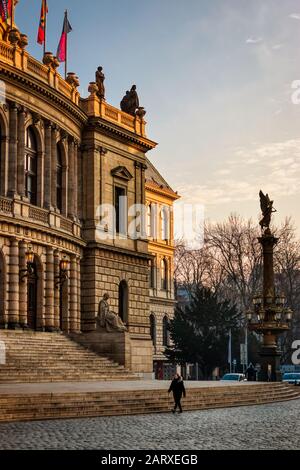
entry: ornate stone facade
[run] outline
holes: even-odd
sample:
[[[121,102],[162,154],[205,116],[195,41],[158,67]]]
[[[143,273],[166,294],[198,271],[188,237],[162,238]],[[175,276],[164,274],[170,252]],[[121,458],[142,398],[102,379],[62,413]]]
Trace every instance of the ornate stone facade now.
[[[146,219],[147,233],[149,240],[149,251],[152,256],[150,263],[150,317],[151,335],[153,343],[153,352],[154,370],[156,378],[161,379],[170,379],[176,369],[168,363],[164,355],[165,347],[170,343],[170,339],[168,329],[168,323],[173,318],[175,302],[174,293],[174,224],[173,203],[180,198],[172,189],[149,160],[147,160],[146,181],[146,189],[147,215]]]
[[[59,74],[53,61],[46,64],[38,61],[29,55],[23,41],[11,43],[9,39],[8,26],[0,20],[0,74],[1,86],[0,121],[1,141],[0,164],[0,328],[27,328],[47,332],[62,331],[85,343],[88,335],[95,335],[98,306],[105,292],[109,292],[111,307],[121,315],[128,331],[112,341],[126,346],[116,347],[117,353],[112,350],[110,355],[134,371],[143,374],[152,374],[153,352],[150,330],[149,264],[151,257],[143,228],[139,228],[140,236],[135,239],[124,237],[104,238],[111,228],[99,212],[100,205],[115,205],[119,194],[127,195],[128,205],[146,203],[145,175],[147,164],[146,153],[157,145],[146,137],[143,115],[130,116],[99,98],[91,86],[89,98],[81,98],[78,91],[78,79],[65,81]],[[171,286],[167,295],[171,314],[173,300]],[[170,279],[172,267],[170,262],[169,269]]]

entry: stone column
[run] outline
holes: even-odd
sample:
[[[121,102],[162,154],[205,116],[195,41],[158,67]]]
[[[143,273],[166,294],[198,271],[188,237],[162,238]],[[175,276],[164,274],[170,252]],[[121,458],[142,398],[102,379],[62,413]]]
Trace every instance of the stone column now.
[[[54,275],[55,289],[53,294],[54,300],[54,325],[56,330],[60,329],[61,321],[60,317],[61,313],[60,308],[60,284],[56,284],[59,279],[60,273],[60,254],[58,250],[57,249],[54,253]]]
[[[17,239],[11,239],[10,245],[9,262],[9,275],[8,288],[9,286],[8,295],[8,325],[9,329],[17,329],[19,326],[19,284],[20,280],[19,273],[19,244]]]
[[[143,164],[141,166],[141,202],[144,206],[146,202],[145,179],[145,173],[147,169],[147,165]]]
[[[52,180],[51,175],[51,146],[52,138],[51,140],[52,127],[52,123],[49,121],[45,121],[45,152],[44,175],[44,206],[47,210],[51,208],[51,184]]]
[[[5,196],[6,196],[7,192],[7,177],[8,169],[7,171],[8,165],[8,150],[9,138],[6,136],[1,136],[0,139],[1,149],[1,153],[2,157],[0,160],[0,195]]]
[[[73,219],[75,214],[75,196],[77,188],[75,186],[75,148],[74,139],[70,137],[69,139],[68,146],[68,154],[69,172],[68,195],[68,216]]]
[[[23,198],[25,194],[25,168],[24,170],[25,162],[25,121],[26,113],[24,107],[21,107],[19,112],[18,119],[18,142],[17,165],[17,188],[18,194]]]
[[[19,320],[21,326],[27,326],[28,322],[27,311],[27,277],[24,277],[19,284]],[[19,272],[23,271],[24,273],[27,268],[26,255],[27,248],[27,244],[25,241],[21,241],[19,245],[19,256],[20,260],[19,265]]]
[[[145,174],[147,167],[145,164],[141,164],[141,204],[143,205],[143,209],[141,214],[142,218],[141,225],[141,234],[142,238],[146,239],[147,238],[146,219],[147,215],[146,200],[145,179]]]
[[[141,186],[140,182],[141,178],[141,165],[139,162],[135,162],[135,204],[141,204]]]
[[[57,207],[57,147],[56,136],[57,128],[56,126],[52,126],[51,137],[51,204],[54,209],[58,208]]]
[[[54,256],[52,247],[47,247],[46,262],[46,284],[45,293],[46,297],[45,308],[45,330],[48,332],[52,332],[55,330],[54,315],[54,292],[55,288],[54,283]]]
[[[78,308],[77,284],[77,269],[78,269],[76,256],[75,255],[71,257],[70,272],[70,331],[73,332],[77,332],[78,330],[77,324]]]
[[[74,179],[73,184],[74,182],[74,198],[73,207],[74,215],[77,219],[78,217],[78,203],[79,183],[79,177],[78,179],[79,171],[79,165],[80,161],[79,154],[79,142],[75,140],[74,145],[74,161],[73,159],[74,165],[74,170],[73,175]]]
[[[77,166],[76,164],[77,172],[77,177],[76,181],[77,185],[77,198],[78,198],[77,202],[77,206],[76,210],[78,219],[82,219],[83,217],[83,196],[82,198],[83,192],[83,159],[84,147],[85,146],[81,145],[77,147]]]
[[[18,107],[16,103],[10,103],[9,122],[9,149],[8,172],[8,196],[13,198],[17,193],[17,154],[18,138],[17,140],[18,132]]]

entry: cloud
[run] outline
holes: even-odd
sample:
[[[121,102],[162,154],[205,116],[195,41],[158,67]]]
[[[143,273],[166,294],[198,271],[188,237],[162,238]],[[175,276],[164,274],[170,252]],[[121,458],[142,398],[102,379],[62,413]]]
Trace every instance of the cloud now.
[[[251,37],[246,40],[246,44],[258,44],[263,42],[263,38],[253,38]]]
[[[283,46],[283,44],[276,44],[272,46],[272,49],[275,50],[280,50]]]
[[[300,139],[292,139],[286,141],[257,145],[252,148],[239,148],[235,150],[234,155],[226,162],[227,172],[221,169],[216,172],[214,179],[207,181],[204,185],[191,184],[177,187],[178,191],[184,201],[191,203],[200,203],[210,207],[218,207],[219,212],[224,204],[232,204],[253,201],[257,201],[258,192],[262,187],[268,192],[272,194],[276,194],[276,198],[291,196],[295,196],[300,197]]]
[[[300,14],[298,13],[293,13],[289,15],[289,18],[293,19],[300,20]]]

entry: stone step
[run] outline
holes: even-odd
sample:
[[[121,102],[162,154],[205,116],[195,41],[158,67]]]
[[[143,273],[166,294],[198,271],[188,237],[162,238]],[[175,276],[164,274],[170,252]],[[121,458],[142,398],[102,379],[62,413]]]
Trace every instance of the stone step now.
[[[85,417],[158,413],[169,412],[173,405],[173,401],[171,397],[166,396],[166,390],[125,390],[121,392],[111,392],[67,393],[37,394],[28,396],[19,394],[11,395],[0,395],[0,404],[1,410],[0,421],[25,421],[45,419],[72,418]],[[288,386],[282,387],[269,386],[269,392],[260,393],[260,387],[254,386],[250,396],[245,394],[244,387],[239,387],[236,393],[232,397],[226,388],[220,393],[219,387],[211,387],[210,396],[201,389],[187,389],[187,398],[183,400],[183,407],[185,411],[199,410],[239,406],[247,406],[267,403],[282,402],[293,399],[300,399],[300,390]]]
[[[140,379],[136,375],[125,369],[125,367],[114,362],[108,358],[101,356],[79,344],[70,338],[59,333],[43,333],[27,331],[14,331],[0,330],[0,341],[4,341],[6,348],[6,365],[0,365],[0,383],[29,383],[69,381],[74,382],[74,381],[103,380],[136,380]]]

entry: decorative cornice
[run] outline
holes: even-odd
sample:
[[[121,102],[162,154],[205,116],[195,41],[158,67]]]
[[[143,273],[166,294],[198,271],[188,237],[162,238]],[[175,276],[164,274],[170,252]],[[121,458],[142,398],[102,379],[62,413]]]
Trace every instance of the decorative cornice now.
[[[93,130],[98,130],[105,133],[105,134],[118,140],[122,142],[129,142],[133,145],[139,150],[145,153],[150,150],[156,147],[157,144],[155,142],[140,136],[132,132],[126,130],[114,124],[104,120],[100,118],[91,118],[88,123],[87,128]]]
[[[81,125],[87,122],[87,116],[80,108],[65,97],[58,91],[46,84],[43,84],[31,76],[6,64],[0,63],[0,76],[4,76],[9,81],[13,83],[17,83],[26,90],[30,89],[30,92],[38,97],[43,97],[47,99],[67,112],[72,116],[72,118],[77,120]]]
[[[146,180],[145,187],[146,191],[152,192],[157,194],[173,199],[171,200],[176,200],[180,199],[180,197],[177,193],[170,189],[166,188],[161,188],[147,181]]]

